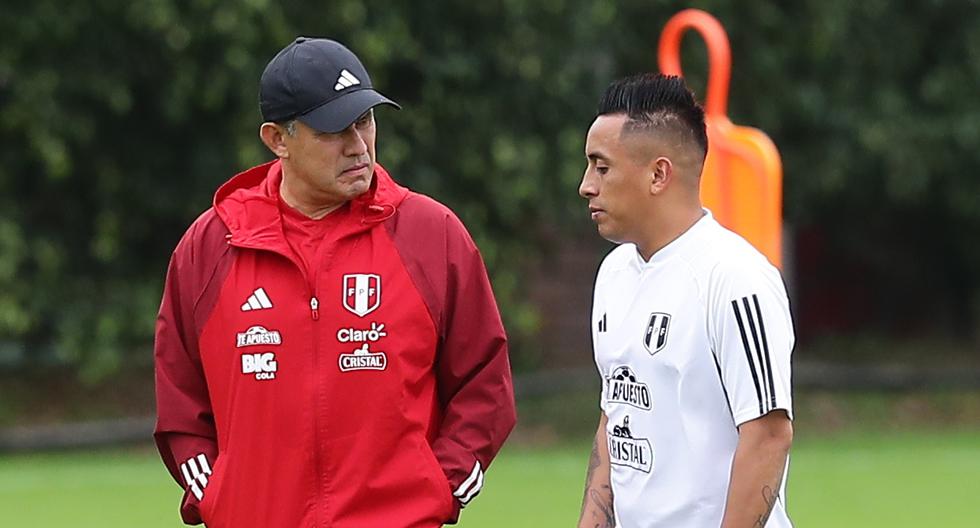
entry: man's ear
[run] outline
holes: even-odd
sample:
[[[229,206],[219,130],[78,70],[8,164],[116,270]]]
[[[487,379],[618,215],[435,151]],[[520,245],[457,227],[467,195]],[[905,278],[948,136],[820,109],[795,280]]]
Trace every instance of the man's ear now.
[[[673,165],[669,158],[661,157],[654,158],[649,166],[650,186],[650,193],[653,195],[658,195],[663,193],[673,179]]]
[[[286,131],[283,127],[271,122],[265,122],[260,127],[259,135],[261,140],[273,154],[280,158],[289,158],[289,152],[285,142]]]

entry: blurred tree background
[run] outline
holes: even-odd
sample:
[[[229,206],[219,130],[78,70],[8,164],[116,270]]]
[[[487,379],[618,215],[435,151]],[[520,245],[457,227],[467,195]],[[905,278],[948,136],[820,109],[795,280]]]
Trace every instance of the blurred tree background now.
[[[361,56],[379,89],[403,105],[404,111],[379,111],[379,159],[398,180],[451,206],[473,233],[488,263],[513,346],[515,366],[522,371],[548,366],[540,351],[542,322],[550,310],[529,296],[542,276],[560,277],[561,263],[548,260],[563,244],[589,247],[597,263],[604,250],[576,193],[584,165],[583,140],[604,85],[616,77],[656,68],[656,45],[665,20],[683,7],[703,7],[721,20],[730,35],[733,59],[730,111],[734,122],[764,129],[780,148],[785,170],[785,218],[793,239],[790,273],[802,350],[834,357],[856,339],[881,343],[884,355],[895,342],[940,342],[965,358],[980,345],[980,196],[980,4],[966,0],[937,0],[905,4],[881,0],[805,2],[514,0],[408,2],[221,0],[91,0],[83,2],[4,0],[0,13],[0,374],[0,381],[54,373],[89,387],[105,386],[135,372],[145,385],[152,365],[152,332],[168,257],[187,225],[209,205],[214,189],[233,174],[270,157],[258,139],[257,81],[268,59],[297,35],[328,36],[346,43]],[[698,38],[687,37],[683,66],[694,91],[703,93],[707,55]],[[562,286],[590,292],[592,276],[577,276]],[[582,344],[583,364],[591,361],[587,342]],[[588,306],[575,306],[585,326]]]

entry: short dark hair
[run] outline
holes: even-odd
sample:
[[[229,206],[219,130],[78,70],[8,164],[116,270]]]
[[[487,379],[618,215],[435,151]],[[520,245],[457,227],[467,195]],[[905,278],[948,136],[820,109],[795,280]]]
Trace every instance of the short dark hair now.
[[[693,140],[702,152],[702,156],[706,154],[708,146],[703,107],[695,100],[694,95],[684,82],[682,78],[655,73],[644,73],[617,80],[609,85],[600,100],[596,116],[624,113],[629,119],[623,130],[646,130],[664,127],[687,133],[688,139]]]

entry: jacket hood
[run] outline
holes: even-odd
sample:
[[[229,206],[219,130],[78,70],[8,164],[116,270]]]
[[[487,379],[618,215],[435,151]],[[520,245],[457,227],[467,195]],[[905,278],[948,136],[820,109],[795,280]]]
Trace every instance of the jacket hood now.
[[[279,189],[282,179],[282,169],[280,160],[274,160],[239,173],[220,187],[215,194],[213,205],[217,214],[230,231],[230,243],[242,246],[289,251],[284,237],[279,208]],[[368,191],[350,201],[350,214],[344,225],[336,234],[338,238],[367,230],[390,217],[409,193],[408,189],[397,184],[380,164],[376,163],[372,182]]]

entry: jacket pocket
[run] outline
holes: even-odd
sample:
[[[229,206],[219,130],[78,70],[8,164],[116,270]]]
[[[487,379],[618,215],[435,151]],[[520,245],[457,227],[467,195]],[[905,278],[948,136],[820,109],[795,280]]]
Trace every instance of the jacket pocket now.
[[[421,461],[422,471],[422,475],[427,485],[436,496],[440,497],[442,508],[440,512],[441,518],[447,520],[452,517],[454,510],[453,503],[455,499],[452,494],[452,490],[449,482],[442,467],[435,456],[429,444],[423,439],[416,439],[417,445],[420,455],[418,459]]]
[[[203,496],[198,506],[201,518],[205,525],[210,526],[218,520],[214,515],[216,505],[218,501],[221,489],[221,485],[223,480],[224,470],[228,457],[226,454],[219,454],[216,458],[208,484],[203,491]]]

